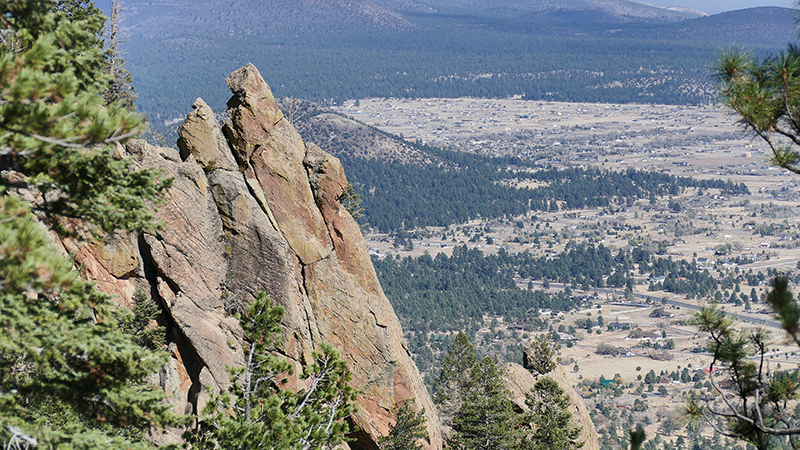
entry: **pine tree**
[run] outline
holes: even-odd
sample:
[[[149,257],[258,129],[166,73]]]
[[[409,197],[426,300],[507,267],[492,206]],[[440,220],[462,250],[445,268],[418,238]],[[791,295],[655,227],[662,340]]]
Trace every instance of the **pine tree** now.
[[[80,280],[68,261],[52,248],[49,239],[27,207],[14,195],[0,195],[0,343],[0,435],[5,444],[12,442],[36,442],[43,447],[94,449],[123,448],[148,448],[142,437],[150,428],[177,424],[177,419],[170,414],[163,393],[145,382],[145,378],[162,367],[167,355],[147,350],[133,342],[119,327],[109,297],[99,292],[92,283]]]
[[[105,55],[107,63],[107,71],[111,78],[107,89],[104,93],[104,100],[107,105],[114,104],[121,106],[129,111],[135,111],[134,103],[137,98],[130,73],[125,67],[125,61],[122,56],[121,44],[125,42],[125,34],[121,24],[124,9],[122,0],[112,0],[110,16],[106,24],[104,32],[107,50]]]
[[[118,227],[133,231],[154,227],[152,205],[168,182],[157,182],[155,172],[131,170],[133,161],[116,157],[106,145],[122,141],[139,131],[143,119],[114,106],[103,108],[102,92],[106,85],[105,64],[98,34],[105,19],[91,3],[79,0],[65,1],[6,0],[0,6],[0,172],[0,321],[0,434],[5,446],[94,449],[153,447],[142,438],[150,429],[179,424],[164,401],[164,394],[146,383],[145,378],[166,363],[166,354],[145,349],[122,331],[116,318],[126,316],[111,306],[110,298],[98,292],[93,284],[80,280],[68,261],[59,256],[27,205],[23,204],[11,189],[33,191],[39,216],[54,220],[61,216],[75,217],[109,230]]]
[[[426,422],[424,409],[415,413],[411,408],[411,402],[408,400],[401,403],[395,410],[396,420],[395,424],[391,426],[389,434],[379,439],[379,445],[381,450],[422,450],[423,446],[419,440],[428,440],[429,437],[425,426]]]
[[[736,397],[718,404],[711,403],[708,398],[688,397],[685,411],[693,426],[704,422],[722,434],[744,440],[760,450],[774,447],[788,436],[794,440],[800,433],[800,428],[796,421],[796,410],[800,396],[800,375],[795,371],[785,371],[772,372],[764,370],[771,344],[769,334],[766,330],[744,331],[737,330],[732,319],[724,315],[720,309],[714,305],[701,309],[697,316],[700,331],[708,333],[712,339],[709,348],[714,357],[710,365],[709,382],[716,391],[721,392],[714,370],[719,367],[725,370],[733,384],[731,390]],[[766,301],[776,313],[783,328],[796,344],[800,346],[800,309],[789,288],[789,280],[784,276],[774,277],[772,288],[767,296]],[[725,420],[725,427],[718,426],[718,416]]]
[[[558,344],[549,341],[546,334],[540,334],[531,341],[530,346],[523,354],[523,364],[525,368],[537,374],[543,375],[553,371],[561,360],[556,355],[560,347]]]
[[[119,325],[121,330],[131,336],[132,343],[151,350],[158,350],[166,340],[166,330],[164,326],[150,324],[160,315],[161,310],[157,303],[147,295],[144,289],[137,289],[133,296],[133,309],[131,313],[126,310],[120,310]]]
[[[470,383],[471,372],[477,361],[474,353],[474,349],[464,332],[459,332],[454,340],[452,348],[441,361],[441,371],[434,384],[435,388],[434,400],[440,412],[440,418],[446,426],[450,425],[453,418],[459,411],[464,400],[464,396]]]
[[[453,420],[453,435],[448,444],[453,450],[502,450],[515,448],[516,438],[513,429],[513,423],[514,415],[509,393],[504,384],[502,371],[495,358],[486,357],[474,366],[470,372],[470,381],[465,394],[463,403]]]
[[[580,427],[573,425],[569,398],[553,378],[545,377],[537,381],[533,389],[526,396],[526,404],[530,410],[521,415],[522,435],[521,448],[525,450],[567,450],[581,448],[584,444],[578,440],[581,431]]]
[[[284,309],[271,305],[268,297],[263,292],[239,315],[249,348],[245,353],[246,366],[230,369],[236,381],[228,391],[215,394],[202,412],[197,427],[188,431],[186,437],[192,449],[314,450],[332,448],[341,443],[349,428],[345,420],[357,407],[355,400],[357,394],[349,384],[352,376],[336,350],[329,345],[323,344],[312,355],[312,363],[306,367],[300,379],[305,380],[307,388],[295,392],[282,388],[287,376],[292,375],[292,367],[285,359],[274,356],[270,351],[281,344],[277,338]]]
[[[355,191],[352,184],[348,184],[345,188],[339,200],[344,208],[348,211],[354,220],[358,220],[364,217],[364,210],[361,206],[361,198]]]
[[[800,47],[791,44],[784,52],[777,56],[757,61],[750,54],[737,51],[724,52],[720,57],[716,69],[716,75],[720,82],[720,93],[725,105],[729,107],[739,116],[739,120],[746,130],[766,143],[772,153],[771,163],[795,173],[800,173],[800,154],[797,149],[800,144],[800,96],[797,91],[797,87],[800,82]]]
[[[0,8],[0,28],[6,30],[8,44],[0,56],[0,169],[19,176],[0,178],[0,185],[34,188],[43,194],[35,207],[49,216],[63,216],[87,219],[107,230],[119,228],[138,230],[153,226],[154,214],[152,205],[158,201],[158,193],[169,185],[169,181],[160,181],[154,170],[132,170],[133,160],[113,155],[111,144],[122,142],[144,130],[143,118],[115,104],[104,107],[103,94],[107,88],[110,78],[98,35],[105,19],[101,14],[79,8],[75,2],[62,2],[61,6],[34,0],[6,0]]]

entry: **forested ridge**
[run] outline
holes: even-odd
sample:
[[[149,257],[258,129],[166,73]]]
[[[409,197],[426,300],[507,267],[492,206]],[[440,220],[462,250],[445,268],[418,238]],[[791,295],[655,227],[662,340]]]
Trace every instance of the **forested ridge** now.
[[[515,217],[542,212],[591,208],[624,208],[641,199],[647,199],[652,203],[661,198],[681,195],[687,188],[716,189],[733,195],[750,194],[746,184],[719,179],[697,179],[658,172],[630,169],[619,171],[580,166],[556,167],[545,157],[489,156],[444,149],[418,142],[413,142],[342,115],[315,103],[285,98],[282,104],[305,140],[317,143],[339,158],[346,169],[348,179],[361,198],[365,216],[361,222],[378,232],[389,233],[433,226],[439,227],[465,223],[471,220]],[[391,155],[383,155],[381,148],[393,147]],[[525,182],[534,181],[535,187],[525,187]],[[321,115],[329,118],[315,121]]]
[[[736,42],[760,54],[776,51],[776,46],[793,36],[792,11],[776,8],[686,21],[675,24],[629,23],[602,24],[545,20],[533,16],[429,15],[404,15],[412,26],[406,29],[338,30],[335,25],[321,32],[263,34],[263,30],[211,34],[202,21],[188,34],[171,34],[166,27],[158,37],[134,35],[127,44],[129,66],[141,94],[137,105],[159,126],[186,113],[199,91],[214,110],[223,110],[228,93],[219,80],[244,63],[251,62],[260,67],[277,97],[289,96],[333,104],[348,99],[374,97],[424,98],[429,97],[505,97],[513,95],[552,101],[687,104],[706,103],[713,100],[713,84],[708,65],[720,49]],[[739,26],[749,20],[756,20],[759,27]],[[732,30],[720,37],[719,29]]]

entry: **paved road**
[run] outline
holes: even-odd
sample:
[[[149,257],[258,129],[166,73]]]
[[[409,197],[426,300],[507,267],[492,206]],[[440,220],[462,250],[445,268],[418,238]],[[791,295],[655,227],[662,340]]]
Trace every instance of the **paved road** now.
[[[781,325],[777,321],[766,318],[756,317],[748,315],[741,315],[728,312],[725,312],[726,315],[734,317],[740,320],[775,328],[782,329]],[[697,305],[677,300],[666,299],[666,304],[676,306],[692,310],[699,311],[700,307]],[[599,294],[612,294],[622,298],[624,292],[617,289],[599,288],[592,289]],[[634,297],[640,300],[645,301],[649,298],[654,300],[658,300],[657,295],[638,294],[634,294]],[[551,282],[550,286],[563,288],[564,284]],[[534,284],[541,284],[534,281]]]
[[[735,314],[733,313],[725,312],[725,315],[731,316],[737,318],[738,320],[750,322],[781,329],[781,325],[776,321],[763,318]],[[700,310],[699,306],[688,303],[675,300],[671,300],[667,299],[667,304],[683,307],[694,310]]]

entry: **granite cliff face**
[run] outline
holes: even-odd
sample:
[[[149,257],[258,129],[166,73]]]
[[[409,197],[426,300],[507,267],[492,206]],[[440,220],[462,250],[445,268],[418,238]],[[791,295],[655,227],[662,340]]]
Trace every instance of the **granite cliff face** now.
[[[122,233],[107,236],[102,243],[62,241],[64,249],[73,253],[89,279],[96,280],[102,290],[119,295],[119,302],[129,304],[137,287],[146,289],[164,307],[163,324],[167,325],[172,361],[154,380],[169,394],[177,412],[196,412],[208,399],[201,387],[225,388],[231,381],[225,366],[243,366],[242,330],[231,312],[263,290],[285,309],[282,352],[299,368],[321,341],[337,346],[353,373],[360,409],[351,419],[359,428],[349,445],[351,449],[377,449],[376,440],[394,421],[393,408],[399,402],[414,398],[417,409],[426,408],[431,443],[426,448],[441,450],[442,442],[435,408],[404,343],[400,324],[376,277],[359,226],[338,201],[348,183],[339,160],[302,139],[276,106],[270,89],[254,66],[248,65],[231,74],[227,81],[233,95],[228,104],[229,119],[220,126],[209,107],[199,98],[179,130],[179,150],[153,147],[140,140],[129,143],[125,151],[136,156],[142,166],[159,168],[175,180],[158,212],[164,227],[152,234],[134,235]]]

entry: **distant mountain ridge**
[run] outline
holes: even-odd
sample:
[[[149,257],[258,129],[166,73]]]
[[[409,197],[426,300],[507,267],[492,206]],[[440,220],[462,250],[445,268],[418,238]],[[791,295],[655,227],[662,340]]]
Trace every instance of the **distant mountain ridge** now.
[[[724,42],[731,46],[740,46],[749,47],[755,45],[778,46],[797,39],[797,17],[793,10],[779,7],[759,7],[726,12],[694,19],[666,24],[644,24],[630,26],[624,29],[612,30],[619,37],[637,37],[645,34],[654,39],[711,41]]]
[[[406,30],[417,26],[407,13],[441,15],[451,14],[513,16],[521,14],[538,15],[580,13],[584,11],[596,11],[620,22],[648,21],[671,22],[700,17],[705,13],[688,9],[665,8],[633,0],[293,0],[289,2],[266,0],[126,0],[126,23],[133,35],[146,37],[217,32],[229,35],[255,35],[270,36],[308,32],[377,29]]]
[[[424,6],[440,12],[473,13],[479,12],[510,13],[517,13],[521,12],[547,14],[559,11],[570,11],[595,10],[629,20],[636,19],[654,19],[666,21],[680,20],[702,16],[704,13],[686,8],[666,8],[635,0],[416,0],[412,2],[403,2]],[[376,2],[391,8],[398,0],[375,0]]]
[[[127,0],[126,4],[126,24],[134,36],[146,37],[206,34],[210,32],[223,33],[229,36],[242,36],[255,35],[264,36],[291,35],[301,32],[335,31],[347,29],[407,29],[412,26],[402,15],[369,0],[293,0],[289,2],[280,2],[268,0],[217,0],[195,1],[188,0],[162,1]]]
[[[663,8],[632,0],[375,0],[297,0],[290,2],[261,0],[126,0],[127,16],[122,24],[130,29],[126,61],[139,93],[138,107],[161,126],[184,115],[194,99],[190,91],[203,88],[213,109],[222,110],[227,94],[214,81],[249,61],[259,65],[279,96],[291,96],[328,104],[350,99],[377,97],[496,97],[519,96],[529,99],[587,102],[695,104],[713,101],[713,80],[708,72],[720,48],[732,47],[751,49],[759,55],[774,53],[796,37],[795,11],[787,8],[757,8],[709,16],[677,8]]]

